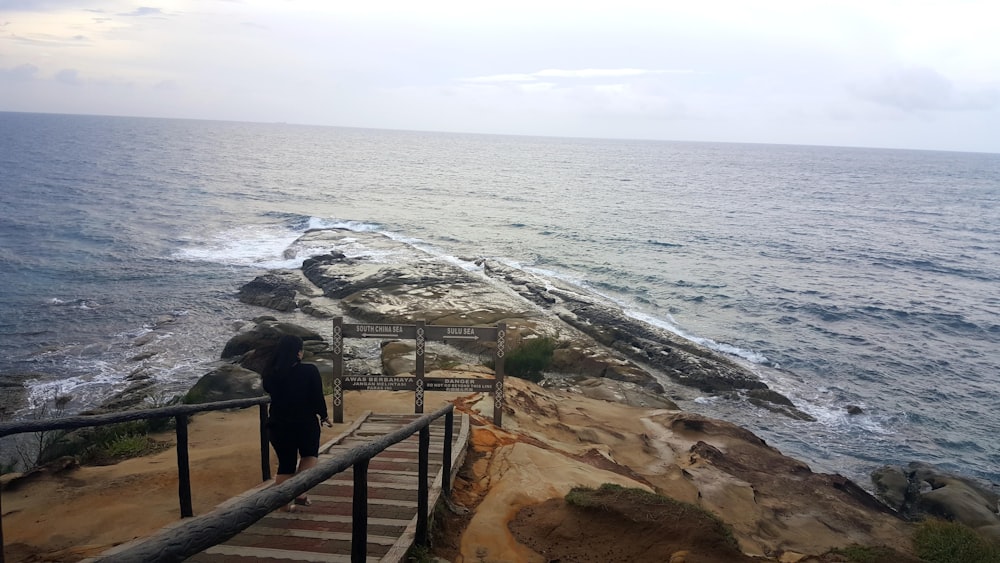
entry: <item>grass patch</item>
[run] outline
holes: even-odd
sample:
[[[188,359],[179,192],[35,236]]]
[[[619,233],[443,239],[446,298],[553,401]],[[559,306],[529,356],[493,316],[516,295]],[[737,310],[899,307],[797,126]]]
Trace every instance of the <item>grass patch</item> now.
[[[151,450],[151,441],[146,435],[122,435],[116,437],[106,445],[105,450],[108,456],[115,459],[137,457],[143,455]]]
[[[16,472],[19,467],[15,459],[11,458],[6,463],[0,463],[0,475]]]
[[[517,346],[507,352],[504,363],[505,374],[537,383],[543,378],[542,372],[548,369],[551,365],[554,351],[557,347],[557,343],[554,339],[547,337],[522,339]],[[488,367],[495,369],[494,361],[491,359],[484,363]]]
[[[111,464],[126,459],[143,456],[160,451],[168,446],[154,440],[148,436],[149,426],[145,421],[134,421],[98,428],[80,456],[83,463],[98,464]]]
[[[160,451],[168,446],[149,437],[152,431],[160,431],[170,419],[141,420],[97,427],[83,428],[66,434],[47,448],[41,463],[46,463],[68,455],[77,458],[81,464],[102,465],[115,463],[124,459],[146,455]]]
[[[844,548],[833,549],[829,553],[839,556],[838,561],[842,560],[848,563],[883,563],[899,561],[900,557],[896,551],[887,547],[874,547],[855,545]]]
[[[1000,546],[993,545],[970,528],[962,524],[938,520],[926,520],[918,526],[914,536],[914,544],[918,555],[930,563],[995,563],[1000,561]]]
[[[584,508],[613,512],[621,512],[621,507],[643,507],[645,510],[633,510],[629,509],[624,512],[637,522],[648,521],[656,521],[668,519],[687,521],[701,519],[711,523],[730,548],[738,550],[738,543],[730,527],[714,514],[696,505],[667,497],[638,488],[627,488],[616,484],[604,483],[597,489],[585,487],[575,487],[564,497],[567,504]]]
[[[407,552],[405,559],[408,563],[433,563],[435,559],[429,547],[427,546],[421,546],[413,545]]]

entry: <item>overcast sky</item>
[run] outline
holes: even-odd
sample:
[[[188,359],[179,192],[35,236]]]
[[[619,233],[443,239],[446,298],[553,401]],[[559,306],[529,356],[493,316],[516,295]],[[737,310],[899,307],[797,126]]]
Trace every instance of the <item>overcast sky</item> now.
[[[589,1],[285,0],[0,0],[0,110],[168,117],[530,135],[865,146],[1000,152],[1000,1],[837,0],[833,1]]]

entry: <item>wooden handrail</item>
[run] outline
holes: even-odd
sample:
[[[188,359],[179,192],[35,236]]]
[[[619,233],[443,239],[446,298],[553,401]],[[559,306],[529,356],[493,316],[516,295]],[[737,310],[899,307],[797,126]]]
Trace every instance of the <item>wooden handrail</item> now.
[[[244,408],[255,405],[263,405],[270,402],[268,395],[254,398],[185,405],[176,405],[151,409],[125,411],[92,415],[85,415],[46,420],[18,421],[0,423],[0,437],[21,433],[80,428],[94,426],[98,426],[138,420],[173,417],[180,415],[188,415],[201,412],[239,408]]]
[[[176,434],[178,469],[178,490],[181,518],[193,517],[187,435],[187,422],[190,415],[202,412],[243,408],[259,405],[260,411],[261,455],[262,481],[270,480],[270,457],[266,429],[266,406],[270,401],[269,395],[255,398],[242,399],[187,405],[177,405],[159,408],[92,415],[75,416],[46,420],[22,421],[0,423],[0,437],[24,433],[57,430],[66,430],[143,420],[174,417],[176,421]],[[0,563],[5,563],[2,518],[2,506],[0,506]]]
[[[367,491],[366,469],[369,461],[384,450],[418,432],[423,433],[435,419],[445,416],[446,426],[452,424],[454,405],[449,404],[436,412],[426,415],[403,427],[372,441],[354,447],[339,456],[323,461],[313,468],[292,477],[280,484],[264,488],[246,497],[161,532],[155,536],[95,560],[101,563],[128,563],[139,561],[154,563],[178,562],[231,538],[282,506],[348,468],[355,467],[355,501],[366,506],[355,506],[352,526],[352,561],[365,561],[367,545],[367,504],[361,496]],[[425,536],[416,538],[417,544],[426,545],[427,509],[426,505],[418,514],[418,529]],[[418,484],[418,497],[427,499],[428,480],[423,477]],[[427,454],[421,438],[421,474],[427,476]],[[362,509],[365,517],[356,517]]]

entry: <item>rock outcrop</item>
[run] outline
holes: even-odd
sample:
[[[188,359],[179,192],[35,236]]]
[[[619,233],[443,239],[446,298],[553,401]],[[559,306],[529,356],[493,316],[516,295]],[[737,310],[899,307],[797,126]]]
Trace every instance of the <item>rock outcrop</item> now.
[[[263,389],[261,375],[258,373],[233,364],[227,364],[216,369],[200,378],[185,396],[185,402],[192,404],[258,397],[265,394]]]
[[[504,280],[522,296],[554,314],[567,323],[592,337],[597,341],[663,373],[681,384],[716,393],[736,389],[766,389],[766,385],[751,372],[732,361],[703,347],[658,328],[628,316],[619,308],[593,295],[584,294],[572,287],[557,285],[550,280],[543,280],[532,274],[493,260],[484,260],[483,265],[485,274]]]
[[[730,526],[742,553],[773,560],[790,553],[818,555],[854,544],[887,547],[907,555],[911,550],[912,526],[868,493],[844,477],[813,472],[806,464],[781,454],[750,431],[726,422],[671,409],[639,409],[538,386],[512,378],[507,385],[507,404],[503,430],[484,424],[473,432],[472,461],[461,474],[452,498],[456,511],[469,513],[466,530],[457,549],[466,560],[475,560],[476,554],[526,561],[547,561],[541,553],[533,553],[515,538],[507,526],[522,509],[543,507],[548,500],[561,499],[573,486],[598,487],[604,483],[648,490],[698,507],[713,514]],[[460,409],[488,413],[489,403],[470,396]]]
[[[238,294],[240,301],[248,304],[260,306],[284,312],[291,311],[297,307],[296,297],[303,288],[289,276],[283,276],[276,273],[269,273],[258,277],[241,287]]]
[[[273,351],[281,337],[285,335],[293,335],[302,338],[304,342],[304,350],[308,353],[315,353],[326,348],[326,343],[320,334],[310,329],[291,323],[279,322],[272,317],[257,318],[257,323],[250,329],[234,336],[227,342],[221,354],[222,359],[237,361],[243,367],[261,374],[266,364],[272,355]]]
[[[561,373],[606,378],[638,385],[650,391],[665,393],[659,376],[708,393],[755,393],[748,399],[760,406],[798,419],[812,419],[779,394],[770,390],[752,371],[730,359],[662,329],[628,316],[615,304],[493,260],[481,260],[461,266],[429,256],[378,234],[331,229],[306,232],[296,244],[304,247],[339,246],[346,240],[364,239],[364,246],[393,256],[391,264],[364,257],[351,257],[339,252],[325,253],[305,260],[301,271],[327,298],[338,299],[345,316],[366,322],[389,323],[411,323],[419,319],[431,324],[467,326],[506,322],[512,347],[521,339],[543,336],[560,341],[551,370]],[[470,344],[464,349],[475,354],[487,352],[480,345]]]
[[[28,373],[23,374],[13,373],[5,373],[3,378],[0,378],[0,420],[6,420],[16,411],[25,406],[25,402],[27,395],[27,390],[24,386],[24,381],[30,378],[37,377],[39,375]]]
[[[1000,545],[1000,488],[953,474],[926,463],[912,462],[905,467],[884,466],[873,472],[872,477],[876,494],[890,507],[904,517],[913,520],[927,516],[938,517],[964,524]]]

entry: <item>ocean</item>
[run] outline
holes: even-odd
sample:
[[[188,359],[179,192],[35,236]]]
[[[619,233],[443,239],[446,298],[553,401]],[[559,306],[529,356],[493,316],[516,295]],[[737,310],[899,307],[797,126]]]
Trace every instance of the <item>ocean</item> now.
[[[463,262],[489,256],[607,297],[635,317],[665,328],[749,364],[769,386],[789,397],[816,422],[790,420],[733,398],[681,395],[682,408],[738,423],[818,471],[837,472],[869,487],[868,472],[881,465],[921,461],[1000,484],[1000,155],[854,148],[525,137],[390,131],[292,125],[37,114],[0,113],[0,379],[25,381],[31,404],[11,417],[29,417],[61,396],[69,413],[92,407],[137,376],[153,378],[163,398],[182,392],[212,367],[241,322],[269,312],[237,301],[238,287],[271,269],[299,267],[304,256],[288,259],[283,252],[308,228],[331,227],[380,232],[438,258]],[[393,259],[361,247],[342,250],[384,261]],[[156,353],[137,355],[136,340],[156,339],[142,348]],[[847,405],[861,406],[862,414],[848,415]]]

